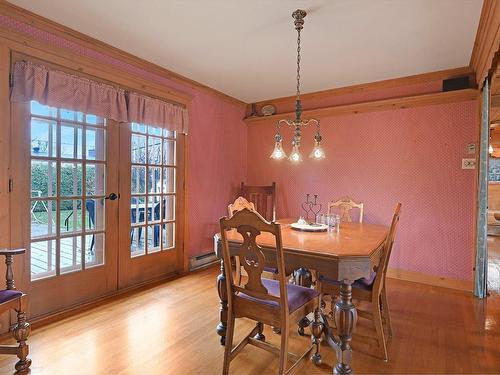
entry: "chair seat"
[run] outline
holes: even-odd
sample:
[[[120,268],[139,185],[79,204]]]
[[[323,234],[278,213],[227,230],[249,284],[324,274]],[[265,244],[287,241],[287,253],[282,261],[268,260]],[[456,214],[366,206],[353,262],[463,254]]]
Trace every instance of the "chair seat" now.
[[[373,271],[370,276],[369,278],[361,278],[354,281],[352,285],[353,288],[361,289],[369,291],[372,290],[373,286],[377,273]],[[319,279],[322,283],[323,282],[340,286],[343,282],[327,278],[323,276],[320,276]]]
[[[316,290],[291,284],[287,284],[287,291],[289,312],[292,313],[308,302],[319,296],[319,294]],[[261,279],[263,284],[271,295],[278,297],[280,296],[280,290],[279,281],[275,280],[265,279]],[[242,298],[278,308],[279,304],[275,301],[259,299],[242,293],[238,295]]]
[[[0,293],[0,304],[13,300],[22,296],[22,292],[15,290],[1,290]]]

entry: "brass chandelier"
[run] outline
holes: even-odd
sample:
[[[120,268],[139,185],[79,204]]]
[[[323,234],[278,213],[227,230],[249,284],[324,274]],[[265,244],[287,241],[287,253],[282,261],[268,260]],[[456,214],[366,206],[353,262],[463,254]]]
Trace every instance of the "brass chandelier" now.
[[[301,31],[303,29],[304,19],[307,13],[303,10],[298,9],[291,14],[294,20],[295,29],[297,30],[297,76],[295,114],[295,119],[281,119],[276,123],[277,131],[275,138],[275,146],[270,158],[279,160],[287,157],[282,144],[283,138],[280,132],[280,125],[283,123],[295,128],[294,136],[292,142],[292,151],[288,158],[293,162],[299,162],[303,159],[300,152],[300,148],[302,127],[312,124],[316,124],[316,133],[314,137],[314,146],[312,151],[308,157],[319,160],[325,158],[325,152],[321,146],[320,121],[316,119],[302,119],[302,108],[300,96],[300,65],[301,57],[300,53]]]

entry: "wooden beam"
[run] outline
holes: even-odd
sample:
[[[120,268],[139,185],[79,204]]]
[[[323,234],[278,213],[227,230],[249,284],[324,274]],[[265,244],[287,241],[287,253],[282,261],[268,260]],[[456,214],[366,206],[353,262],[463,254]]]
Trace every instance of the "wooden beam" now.
[[[476,37],[470,61],[470,66],[476,73],[476,82],[480,88],[485,78],[492,67],[492,64],[495,53],[499,50],[500,40],[500,1],[496,0],[484,0]]]
[[[22,8],[9,3],[4,0],[0,0],[0,14],[14,20],[35,28],[63,38],[69,41],[80,45],[134,66],[146,71],[182,84],[187,86],[216,96],[228,102],[240,105],[246,105],[246,103],[205,85],[152,63],[91,37]]]
[[[446,79],[464,76],[474,76],[474,72],[471,67],[462,67],[414,75],[361,84],[337,88],[308,93],[301,95],[302,100],[321,99],[327,97],[344,95],[375,90],[391,88],[429,82],[441,81]],[[269,103],[278,104],[286,102],[295,102],[295,96],[282,97],[256,102],[257,108]]]
[[[478,98],[478,90],[474,89],[465,89],[453,91],[419,95],[372,101],[343,105],[309,109],[303,111],[304,118],[336,116],[340,115],[364,113],[378,111],[403,109],[408,108],[424,106],[447,103],[475,100]],[[284,118],[293,118],[294,112],[276,114],[271,116],[249,117],[243,120],[248,124],[271,120],[275,121]]]

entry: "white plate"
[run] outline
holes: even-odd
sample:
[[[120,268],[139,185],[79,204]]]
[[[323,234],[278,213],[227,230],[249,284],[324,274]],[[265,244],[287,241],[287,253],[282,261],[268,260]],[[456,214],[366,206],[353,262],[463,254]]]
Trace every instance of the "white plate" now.
[[[308,224],[300,224],[296,222],[291,224],[291,228],[297,230],[315,232],[322,232],[327,230],[328,226],[324,224],[312,224],[314,225]]]

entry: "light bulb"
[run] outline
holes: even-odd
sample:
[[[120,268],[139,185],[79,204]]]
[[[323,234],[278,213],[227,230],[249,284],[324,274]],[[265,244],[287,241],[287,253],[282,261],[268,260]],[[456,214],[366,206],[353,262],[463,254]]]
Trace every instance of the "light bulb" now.
[[[492,155],[494,151],[494,150],[491,144],[489,146],[489,154]]]
[[[289,157],[289,159],[293,162],[298,162],[302,161],[302,157],[300,153],[299,147],[298,145],[294,145],[291,153]]]
[[[315,144],[313,149],[309,156],[311,158],[318,160],[324,159],[326,156],[324,151],[322,147],[321,146],[319,141],[315,141]]]
[[[271,153],[270,158],[277,160],[280,160],[286,157],[286,155],[282,147],[282,142],[280,141],[276,141],[275,144],[272,154]]]

